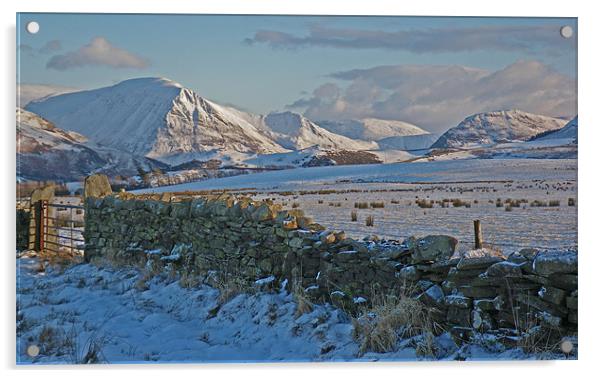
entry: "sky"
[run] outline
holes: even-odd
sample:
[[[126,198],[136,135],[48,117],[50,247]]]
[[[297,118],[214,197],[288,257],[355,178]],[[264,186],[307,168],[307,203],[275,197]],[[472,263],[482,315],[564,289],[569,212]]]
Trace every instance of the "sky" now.
[[[473,113],[505,109],[518,109],[550,116],[569,118],[576,114],[577,19],[571,18],[496,18],[273,16],[57,14],[20,13],[17,17],[17,41],[18,77],[23,103],[32,98],[62,91],[103,87],[134,77],[166,77],[196,91],[200,96],[247,111],[263,114],[288,110],[302,113],[314,120],[372,118],[394,119],[412,123],[433,132],[442,132]],[[35,34],[26,33],[25,27],[29,21],[39,22],[40,30]],[[563,38],[558,31],[566,24],[574,29],[573,38]]]

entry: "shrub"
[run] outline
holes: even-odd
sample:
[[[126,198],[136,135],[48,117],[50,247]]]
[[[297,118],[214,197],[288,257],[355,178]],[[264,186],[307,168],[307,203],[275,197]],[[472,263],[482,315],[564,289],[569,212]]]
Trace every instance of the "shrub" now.
[[[535,200],[530,203],[531,208],[532,207],[546,207],[547,205],[547,203],[545,201]]]
[[[309,298],[306,293],[301,286],[297,284],[293,290],[293,295],[295,300],[297,304],[295,315],[295,317],[298,317],[313,310],[313,306]]]
[[[569,198],[568,201],[568,206],[575,206],[575,198]]]
[[[218,305],[221,306],[239,294],[246,293],[250,293],[252,289],[247,281],[240,276],[232,274],[220,273],[218,276],[214,277],[210,285],[219,290],[218,301]]]
[[[434,201],[432,200],[420,199],[415,201],[417,205],[421,208],[433,208]]]
[[[551,207],[556,207],[560,206],[560,201],[558,200],[550,200],[548,204]]]
[[[362,209],[367,209],[369,206],[370,205],[366,202],[356,202],[354,205],[355,208]]]
[[[505,211],[509,212],[512,211],[512,207],[510,204],[506,205],[505,210]]]
[[[387,297],[383,299],[375,299],[372,307],[360,316],[352,320],[353,328],[353,337],[360,345],[360,356],[369,351],[379,353],[394,351],[400,338],[407,338],[422,335],[425,340],[432,339],[438,326],[432,320],[423,304],[417,299],[403,295],[399,297]],[[434,355],[433,343],[422,343],[422,355]]]
[[[453,199],[452,202],[453,207],[459,207],[464,206],[464,202],[462,200],[458,199]]]
[[[367,215],[365,222],[366,226],[370,227],[374,226],[374,217],[373,215],[369,215],[368,217]]]
[[[385,206],[384,202],[371,202],[370,205],[373,208],[384,208]]]
[[[301,205],[299,203],[295,202],[292,204],[292,208],[297,208]]]
[[[352,222],[356,222],[358,220],[358,216],[357,211],[353,210],[351,212],[351,220]]]

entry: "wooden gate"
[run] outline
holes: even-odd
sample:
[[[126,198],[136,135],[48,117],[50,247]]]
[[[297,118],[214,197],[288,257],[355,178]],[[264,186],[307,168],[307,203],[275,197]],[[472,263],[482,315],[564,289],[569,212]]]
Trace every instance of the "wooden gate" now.
[[[84,207],[79,205],[63,204],[41,200],[34,203],[34,226],[29,230],[34,232],[33,243],[33,249],[38,252],[45,255],[66,255],[74,257],[83,255],[84,247],[84,236],[83,238],[84,224],[83,220],[84,212]]]

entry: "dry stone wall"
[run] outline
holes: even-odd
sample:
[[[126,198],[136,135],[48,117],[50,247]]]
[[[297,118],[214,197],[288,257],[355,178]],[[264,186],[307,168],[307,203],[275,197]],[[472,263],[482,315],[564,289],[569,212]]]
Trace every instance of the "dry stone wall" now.
[[[212,199],[200,198],[173,201],[169,195],[138,197],[124,193],[103,198],[86,198],[85,256],[88,261],[99,259],[118,264],[169,266],[181,274],[205,276],[218,273],[238,278],[253,284],[274,286],[286,283],[289,289],[300,288],[315,301],[327,301],[353,311],[358,311],[369,305],[375,296],[396,295],[403,290],[415,296],[429,308],[434,320],[451,330],[460,338],[469,338],[473,333],[503,329],[532,329],[534,325],[556,329],[562,333],[575,332],[577,328],[577,254],[573,252],[558,254],[526,249],[507,257],[474,251],[473,255],[460,258],[454,257],[457,241],[449,236],[433,235],[418,239],[410,238],[402,242],[373,239],[357,240],[346,237],[345,233],[326,230],[298,210],[284,210],[269,201],[258,202],[250,199],[227,196]]]

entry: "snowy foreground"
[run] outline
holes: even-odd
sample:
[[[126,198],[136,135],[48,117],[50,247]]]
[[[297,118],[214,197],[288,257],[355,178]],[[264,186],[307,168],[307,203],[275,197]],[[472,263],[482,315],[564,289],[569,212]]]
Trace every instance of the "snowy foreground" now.
[[[182,288],[176,278],[156,277],[149,281],[147,290],[140,290],[140,272],[132,268],[114,269],[85,264],[76,265],[61,272],[48,267],[45,273],[38,273],[39,262],[33,255],[17,258],[17,364],[192,362],[367,361],[390,360],[418,360],[414,347],[421,337],[400,340],[396,351],[384,354],[368,353],[358,356],[359,345],[353,340],[351,319],[345,313],[329,305],[316,305],[311,312],[295,317],[296,305],[292,296],[284,291],[273,293],[240,294],[224,304],[214,317],[210,315],[218,300],[218,290],[206,286],[190,289]],[[457,348],[447,333],[437,337],[436,343],[440,360],[519,359],[562,358],[558,356],[542,356],[526,355],[518,349],[501,351],[495,343],[487,346],[469,345]],[[40,354],[33,359],[25,353],[31,344],[40,347]]]

